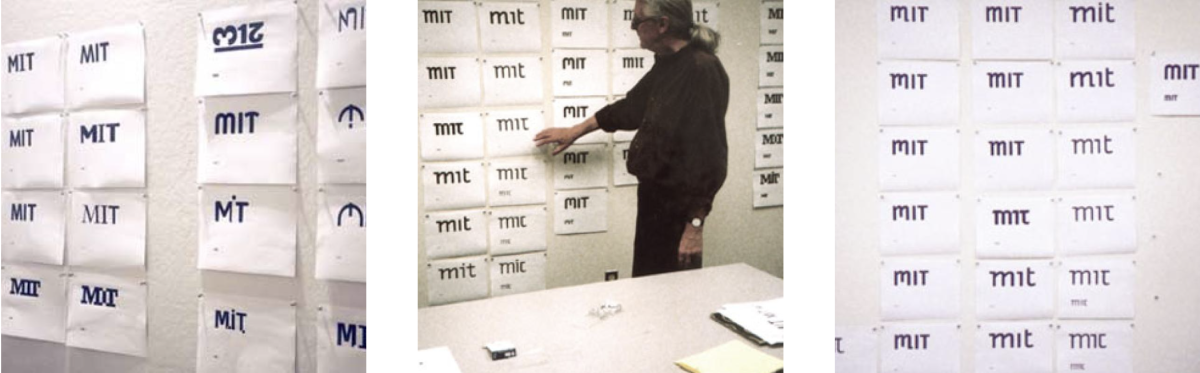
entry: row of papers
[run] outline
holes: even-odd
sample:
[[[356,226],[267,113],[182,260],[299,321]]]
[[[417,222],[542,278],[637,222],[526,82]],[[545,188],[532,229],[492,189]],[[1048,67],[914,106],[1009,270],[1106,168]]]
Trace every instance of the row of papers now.
[[[141,188],[145,186],[146,120],[145,111],[140,109],[123,110],[94,110],[75,112],[65,116],[59,113],[3,118],[3,132],[10,135],[3,148],[4,164],[4,189],[59,189],[65,186],[76,188]]]
[[[145,44],[144,31],[141,24],[129,24],[91,31],[3,45],[3,53],[9,63],[3,78],[5,93],[3,100],[3,115],[15,115],[82,110],[127,105],[142,105],[145,101]]]
[[[428,301],[432,306],[478,299],[536,291],[545,289],[546,267],[546,259],[547,253],[543,251],[523,254],[498,256],[481,256],[428,261],[425,271],[428,290]]]

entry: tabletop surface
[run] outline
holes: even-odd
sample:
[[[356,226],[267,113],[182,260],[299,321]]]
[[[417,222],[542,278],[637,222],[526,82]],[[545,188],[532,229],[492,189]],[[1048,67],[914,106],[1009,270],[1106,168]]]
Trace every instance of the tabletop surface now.
[[[756,345],[711,319],[710,315],[725,304],[769,300],[783,296],[782,280],[745,264],[735,264],[647,277],[582,285],[419,309],[418,314],[418,347],[422,349],[444,346],[449,348],[463,373],[504,372],[685,372],[673,362],[732,340],[739,340],[752,346]],[[501,340],[511,341],[516,348],[517,357],[493,362],[482,346]],[[615,301],[623,307],[621,312],[602,320],[589,315],[589,310],[598,307],[607,301]],[[784,349],[757,346],[757,350],[782,359]]]

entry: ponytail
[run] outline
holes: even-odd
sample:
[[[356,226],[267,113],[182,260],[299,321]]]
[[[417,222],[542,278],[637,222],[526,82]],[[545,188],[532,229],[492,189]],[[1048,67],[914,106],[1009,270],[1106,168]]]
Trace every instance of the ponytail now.
[[[708,26],[701,24],[694,24],[691,29],[691,35],[689,44],[696,46],[709,53],[715,55],[720,42],[720,34]]]

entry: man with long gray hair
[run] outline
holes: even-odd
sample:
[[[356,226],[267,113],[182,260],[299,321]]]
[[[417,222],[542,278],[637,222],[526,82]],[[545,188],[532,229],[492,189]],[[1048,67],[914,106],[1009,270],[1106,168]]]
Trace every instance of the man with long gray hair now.
[[[555,142],[554,155],[565,150],[578,138],[598,129],[608,132],[619,130],[638,130],[630,146],[626,169],[638,178],[638,211],[634,247],[633,276],[637,277],[686,269],[700,268],[702,264],[702,234],[704,222],[712,208],[712,201],[725,180],[727,171],[727,146],[724,120],[729,98],[729,80],[723,65],[715,55],[720,36],[709,27],[693,23],[692,0],[636,0],[631,28],[638,34],[642,48],[655,52],[655,65],[622,99],[600,110],[583,122],[571,127],[545,129],[534,136],[537,146]]]

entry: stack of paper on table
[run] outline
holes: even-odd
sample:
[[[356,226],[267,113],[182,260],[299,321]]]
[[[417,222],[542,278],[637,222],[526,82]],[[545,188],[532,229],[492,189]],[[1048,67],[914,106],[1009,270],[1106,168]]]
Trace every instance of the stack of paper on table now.
[[[772,373],[781,372],[784,365],[782,360],[758,351],[739,341],[733,340],[722,345],[683,359],[675,363],[691,373]]]
[[[725,305],[712,315],[713,319],[723,324],[749,339],[761,345],[782,346],[784,338],[784,319],[783,312],[784,306],[783,297],[767,301],[732,304]]]

